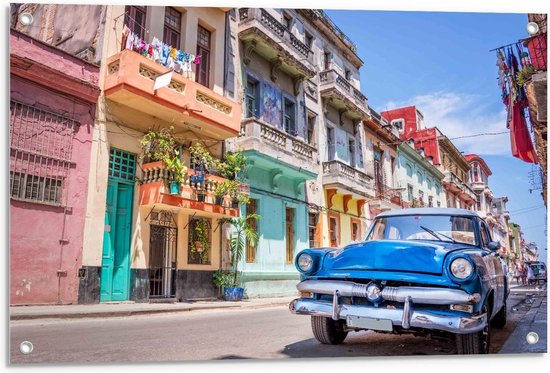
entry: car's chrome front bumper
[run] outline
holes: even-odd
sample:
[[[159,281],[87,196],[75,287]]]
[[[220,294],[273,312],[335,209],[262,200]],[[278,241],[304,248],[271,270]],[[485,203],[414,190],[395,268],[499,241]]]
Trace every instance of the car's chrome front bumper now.
[[[304,298],[300,298],[292,301],[289,306],[291,312],[295,314],[330,317],[334,319],[341,319],[346,320],[348,316],[352,316],[377,319],[391,320],[393,326],[400,326],[406,329],[413,328],[433,329],[462,334],[474,333],[483,329],[487,323],[487,314],[466,317],[436,314],[423,310],[414,310],[410,301],[405,303],[404,309],[396,309],[368,306],[347,305],[345,304],[338,305],[333,303]]]

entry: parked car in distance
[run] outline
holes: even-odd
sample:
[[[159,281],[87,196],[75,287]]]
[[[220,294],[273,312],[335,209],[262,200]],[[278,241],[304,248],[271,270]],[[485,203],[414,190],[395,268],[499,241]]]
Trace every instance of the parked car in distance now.
[[[541,261],[527,261],[526,260],[525,265],[532,268],[534,275],[534,282],[537,283],[543,283],[547,282],[547,268],[545,263]]]
[[[350,244],[342,248],[327,248],[307,249],[296,254],[295,265],[301,275],[301,281],[297,286],[301,296],[289,304],[290,312],[300,315],[310,315],[313,334],[323,344],[338,344],[344,341],[350,331],[371,330],[383,333],[403,334],[408,333],[425,336],[442,336],[455,339],[458,354],[480,354],[489,352],[491,327],[504,328],[507,314],[506,301],[509,293],[504,262],[498,254],[500,244],[491,240],[490,232],[485,222],[474,212],[462,209],[440,208],[413,208],[383,212],[375,218],[363,242]]]

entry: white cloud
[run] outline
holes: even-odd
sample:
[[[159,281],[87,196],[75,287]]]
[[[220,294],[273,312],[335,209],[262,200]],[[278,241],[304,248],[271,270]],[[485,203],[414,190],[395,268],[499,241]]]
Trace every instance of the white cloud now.
[[[452,139],[457,137],[473,135],[484,133],[493,133],[506,131],[506,111],[504,107],[498,112],[489,109],[489,103],[484,103],[484,99],[481,95],[443,91],[427,94],[419,95],[408,100],[400,102],[390,101],[385,105],[383,110],[388,110],[396,108],[415,105],[423,114],[425,127],[437,127],[465,154],[474,153],[478,154],[507,155],[511,153],[509,133],[491,136],[478,136],[459,139]]]

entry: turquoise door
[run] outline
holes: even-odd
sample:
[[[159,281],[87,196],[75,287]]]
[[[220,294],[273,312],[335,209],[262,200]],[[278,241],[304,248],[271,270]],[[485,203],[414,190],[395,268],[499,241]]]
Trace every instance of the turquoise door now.
[[[129,299],[131,229],[132,225],[133,183],[133,177],[135,166],[135,155],[112,148],[111,152],[107,193],[104,237],[102,259],[102,267],[100,281],[100,301],[121,301]]]

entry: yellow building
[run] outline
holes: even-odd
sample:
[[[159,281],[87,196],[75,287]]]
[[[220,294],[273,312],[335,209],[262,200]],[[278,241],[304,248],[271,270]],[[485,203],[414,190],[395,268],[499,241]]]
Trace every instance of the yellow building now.
[[[146,302],[156,298],[176,300],[215,297],[218,291],[212,286],[212,273],[221,267],[224,230],[218,226],[218,218],[238,216],[238,210],[225,201],[223,205],[215,205],[213,191],[222,178],[188,171],[178,191],[170,193],[168,185],[170,175],[162,162],[144,163],[141,158],[142,151],[140,140],[149,129],[174,128],[174,134],[181,151],[182,160],[189,166],[189,147],[198,142],[216,158],[222,157],[224,139],[238,135],[242,108],[236,102],[234,80],[224,74],[224,67],[231,68],[236,59],[226,49],[230,27],[235,27],[227,8],[193,8],[150,6],[107,6],[106,11],[105,36],[103,41],[100,85],[102,89],[94,132],[83,253],[83,269],[87,270],[87,277],[81,284],[86,290],[88,302],[131,300]],[[165,85],[154,90],[156,79],[172,70],[163,59],[164,47],[179,64],[178,53],[185,57]],[[195,237],[198,226],[204,233],[204,245]],[[154,49],[154,41],[161,43],[159,49]],[[192,58],[200,55],[200,62]]]

